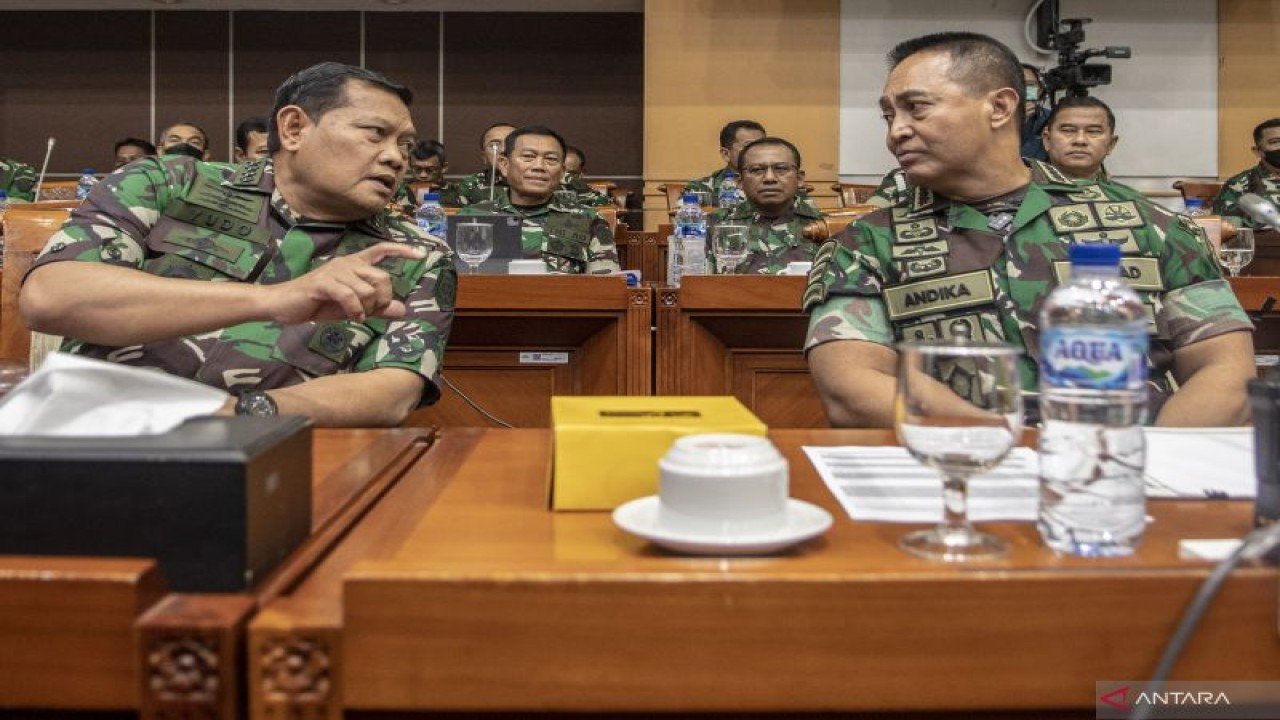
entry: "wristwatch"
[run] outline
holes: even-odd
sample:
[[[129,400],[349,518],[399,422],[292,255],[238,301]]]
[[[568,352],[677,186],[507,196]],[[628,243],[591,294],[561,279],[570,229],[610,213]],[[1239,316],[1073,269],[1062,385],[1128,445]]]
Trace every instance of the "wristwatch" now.
[[[235,405],[235,412],[236,416],[269,417],[276,416],[278,412],[278,407],[276,402],[266,391],[247,391],[239,396]]]

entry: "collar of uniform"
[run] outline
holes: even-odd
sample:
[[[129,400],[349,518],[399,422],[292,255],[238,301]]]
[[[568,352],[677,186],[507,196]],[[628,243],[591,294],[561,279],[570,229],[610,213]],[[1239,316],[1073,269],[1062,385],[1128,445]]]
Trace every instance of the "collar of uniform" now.
[[[1023,158],[1031,173],[1031,180],[1032,184],[1041,186],[1050,191],[1077,192],[1078,185],[1053,165],[1043,161]]]
[[[748,220],[754,222],[758,216],[760,210],[748,199],[744,199],[728,210],[717,210],[716,214],[726,220]],[[818,219],[823,215],[804,199],[797,194],[793,199],[792,208],[792,215],[809,219]]]

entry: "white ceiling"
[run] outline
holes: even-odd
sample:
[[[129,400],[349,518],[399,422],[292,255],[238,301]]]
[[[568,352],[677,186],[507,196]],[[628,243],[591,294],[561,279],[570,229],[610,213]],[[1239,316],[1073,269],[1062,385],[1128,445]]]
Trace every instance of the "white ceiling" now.
[[[29,10],[99,10],[255,10],[326,11],[436,11],[511,12],[525,11],[548,12],[643,12],[645,0],[0,0],[0,11]]]

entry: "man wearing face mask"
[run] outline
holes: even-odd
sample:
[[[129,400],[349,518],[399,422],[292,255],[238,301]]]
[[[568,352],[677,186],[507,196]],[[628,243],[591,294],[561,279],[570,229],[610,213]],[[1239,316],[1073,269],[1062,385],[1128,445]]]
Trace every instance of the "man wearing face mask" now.
[[[1024,82],[1024,119],[1021,128],[1021,157],[1048,161],[1049,156],[1042,142],[1042,133],[1047,125],[1050,113],[1049,108],[1045,106],[1045,89],[1038,69],[1031,64],[1021,63]]]
[[[207,160],[209,156],[209,140],[207,132],[198,126],[187,122],[179,122],[167,128],[160,136],[156,144],[160,155],[182,155],[194,158],[198,160]]]
[[[1239,217],[1246,227],[1253,227],[1256,221],[1238,207],[1239,198],[1246,193],[1255,194],[1274,204],[1280,205],[1280,118],[1271,118],[1257,125],[1253,131],[1254,146],[1250,149],[1259,160],[1257,165],[1228,179],[1223,185],[1212,204],[1213,214]]]

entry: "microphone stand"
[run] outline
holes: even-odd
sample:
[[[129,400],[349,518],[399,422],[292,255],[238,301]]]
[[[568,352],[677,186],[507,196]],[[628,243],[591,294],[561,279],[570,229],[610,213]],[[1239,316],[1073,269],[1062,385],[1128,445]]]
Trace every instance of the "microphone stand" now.
[[[496,159],[498,146],[496,142],[491,142],[489,146],[491,158],[490,159],[490,178],[489,201],[491,204],[494,200],[496,181]]]
[[[42,185],[46,174],[52,151],[56,143],[55,137],[49,137],[47,143],[47,148],[40,173],[37,179],[36,185],[33,196],[33,202],[38,202]]]

